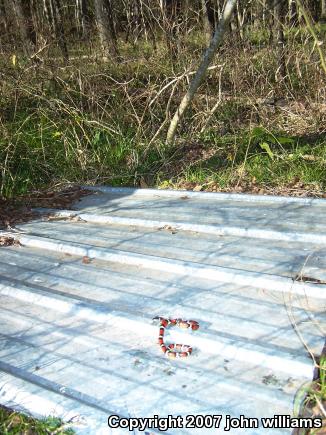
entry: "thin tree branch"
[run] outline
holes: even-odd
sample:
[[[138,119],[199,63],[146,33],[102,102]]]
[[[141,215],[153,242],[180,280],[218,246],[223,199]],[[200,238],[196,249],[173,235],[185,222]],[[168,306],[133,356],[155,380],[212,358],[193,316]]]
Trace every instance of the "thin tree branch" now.
[[[227,0],[222,17],[219,22],[218,27],[212,39],[210,44],[205,53],[201,63],[192,81],[191,82],[188,90],[181,102],[171,121],[168,131],[166,140],[169,143],[173,142],[178,125],[184,113],[193,100],[195,94],[207,71],[209,65],[213,59],[216,51],[222,40],[235,7],[237,0]]]

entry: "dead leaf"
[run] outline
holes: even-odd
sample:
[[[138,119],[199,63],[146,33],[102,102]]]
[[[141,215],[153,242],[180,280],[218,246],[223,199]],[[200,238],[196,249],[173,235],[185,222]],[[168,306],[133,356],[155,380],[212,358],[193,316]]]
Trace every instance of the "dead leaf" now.
[[[21,246],[21,243],[19,241],[12,237],[8,236],[4,236],[0,237],[0,246]]]
[[[172,233],[170,234],[175,234],[177,233],[177,229],[169,225],[166,225],[160,228],[157,229],[160,230],[164,230],[169,231]]]
[[[66,220],[69,218],[62,216],[48,216],[47,221],[61,221]]]
[[[319,284],[326,284],[326,282],[325,280],[321,280],[316,278],[306,276],[299,274],[297,274],[293,279],[293,281],[305,282]]]

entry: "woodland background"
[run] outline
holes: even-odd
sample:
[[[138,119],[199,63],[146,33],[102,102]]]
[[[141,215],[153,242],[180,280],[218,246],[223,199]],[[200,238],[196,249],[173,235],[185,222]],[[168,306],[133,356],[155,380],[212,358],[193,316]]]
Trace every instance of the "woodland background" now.
[[[9,197],[44,188],[64,185],[68,183],[98,183],[221,191],[244,191],[325,196],[326,176],[326,127],[325,71],[326,0],[238,0],[224,39],[172,142],[166,141],[166,133],[171,119],[190,83],[221,17],[224,5],[222,0],[0,0],[0,196]]]

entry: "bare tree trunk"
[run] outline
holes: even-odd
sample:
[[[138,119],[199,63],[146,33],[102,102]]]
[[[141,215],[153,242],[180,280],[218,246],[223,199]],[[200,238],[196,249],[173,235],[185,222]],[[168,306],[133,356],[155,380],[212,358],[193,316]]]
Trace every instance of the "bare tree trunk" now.
[[[8,38],[9,34],[11,37],[11,32],[13,20],[13,13],[12,8],[10,4],[8,4],[8,0],[0,0],[0,27],[2,30],[0,33],[0,53],[3,54],[5,48],[9,41],[8,42]],[[12,38],[10,38],[11,40],[10,42],[12,43]]]
[[[6,8],[4,1],[5,0],[0,0],[0,24],[4,26],[3,27],[4,33],[7,33],[8,29],[8,20]],[[3,36],[2,34],[1,37]]]
[[[148,35],[146,22],[143,7],[143,1],[141,0],[140,3],[140,8],[141,24],[142,30],[144,33],[146,42],[148,42]]]
[[[95,12],[98,29],[102,48],[105,53],[115,57],[119,56],[117,47],[115,34],[113,26],[111,5],[110,0],[94,0],[95,8]]]
[[[322,22],[326,22],[326,0],[321,0],[321,15],[320,17]]]
[[[63,56],[64,62],[67,62],[69,58],[67,45],[65,36],[63,19],[62,14],[60,0],[53,0],[53,4],[52,8],[54,12],[53,17],[55,32],[58,42],[60,48]]]
[[[297,11],[296,2],[295,0],[290,0],[289,7],[289,20],[291,25],[293,26],[297,26],[298,24],[298,15]]]
[[[209,0],[201,0],[201,6],[202,12],[201,10],[203,21],[204,31],[205,33],[207,44],[209,44],[211,40],[214,30],[215,25],[211,23],[210,18],[210,13],[211,5],[209,4]]]
[[[191,0],[184,0],[183,5],[183,22],[182,31],[185,36],[189,27],[189,7],[190,9],[189,2]]]
[[[113,14],[112,0],[105,0],[105,6],[107,13],[108,18],[109,30],[110,36],[113,43],[114,48],[113,48],[116,54],[117,55],[118,55],[117,42],[117,37],[115,29],[115,25],[114,21]]]
[[[307,0],[307,7],[313,19],[313,20],[317,22],[319,18],[318,9],[319,9],[318,6],[319,1],[317,0]]]
[[[180,46],[180,20],[182,20],[181,16],[182,4],[182,0],[163,0],[162,5],[163,24],[167,45],[172,58],[175,59],[177,56]]]
[[[187,92],[183,98],[170,124],[167,135],[167,142],[169,143],[173,142],[179,122],[182,118],[184,113],[191,103],[197,90],[207,71],[207,69],[213,58],[219,45],[220,45],[233,13],[236,4],[236,0],[227,0],[222,17],[219,22],[218,27],[210,44],[205,53],[201,63],[191,83]]]
[[[30,56],[33,50],[34,46],[34,42],[32,39],[32,35],[29,31],[28,27],[31,23],[30,17],[26,16],[23,7],[22,0],[12,0],[12,4],[15,17],[17,25],[20,35],[24,51],[27,56]],[[28,3],[24,6],[28,8],[30,6],[28,2]]]
[[[275,21],[276,35],[275,44],[277,48],[278,66],[277,72],[276,72],[275,76],[280,78],[282,81],[286,76],[285,53],[285,41],[284,30],[286,10],[286,2],[278,0],[274,0],[274,17]]]
[[[45,16],[50,26],[52,31],[54,31],[53,20],[53,13],[51,0],[48,3],[48,0],[43,0],[43,7]]]
[[[31,13],[33,24],[33,25],[35,32],[35,39],[36,43],[35,43],[37,50],[41,46],[43,41],[43,47],[45,42],[44,27],[44,21],[43,16],[45,12],[44,2],[41,2],[37,0],[30,0],[31,2]]]
[[[151,13],[151,7],[150,9],[151,4],[151,0],[149,0],[149,2],[144,1],[145,8],[144,9],[144,17],[146,18],[145,25],[147,26],[148,30],[149,38],[151,41],[153,45],[154,50],[156,51],[157,47],[157,41],[156,37],[155,28],[156,18],[155,11],[154,9]]]
[[[75,13],[76,23],[81,37],[85,39],[89,36],[89,20],[88,11],[87,7],[86,0],[76,0],[75,9]]]
[[[51,29],[56,39],[61,50],[64,62],[67,62],[69,58],[67,46],[64,29],[60,0],[43,0],[44,12]]]
[[[133,44],[135,44],[140,36],[141,32],[142,25],[141,20],[141,13],[140,4],[139,0],[133,0],[131,3],[131,9],[130,7],[131,12],[130,14],[131,18],[130,23],[130,27],[133,37]]]
[[[242,3],[238,0],[237,2],[236,9],[237,25],[239,36],[241,41],[243,41],[244,37],[243,30],[246,13],[246,5]],[[264,17],[263,20],[264,22]]]

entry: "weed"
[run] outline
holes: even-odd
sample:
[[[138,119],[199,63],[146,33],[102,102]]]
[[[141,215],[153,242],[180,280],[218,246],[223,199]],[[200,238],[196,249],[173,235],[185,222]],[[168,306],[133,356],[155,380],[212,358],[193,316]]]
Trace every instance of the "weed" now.
[[[299,36],[291,31],[287,35],[288,44],[287,63],[288,81],[275,83],[276,53],[265,44],[268,33],[265,29],[248,29],[241,44],[229,44],[227,40],[184,120],[179,143],[169,149],[163,142],[169,120],[186,88],[205,46],[204,36],[196,30],[182,37],[181,50],[177,60],[172,61],[164,42],[158,39],[156,49],[148,42],[140,40],[134,45],[120,41],[120,52],[124,61],[119,63],[106,62],[90,57],[86,46],[78,45],[70,51],[76,54],[66,67],[50,58],[39,65],[31,66],[23,56],[16,52],[14,62],[4,55],[0,56],[2,75],[0,102],[2,109],[0,121],[0,168],[1,174],[0,195],[8,197],[55,184],[59,182],[102,183],[121,185],[181,186],[185,183],[216,183],[219,188],[230,188],[241,183],[273,186],[300,183],[322,189],[325,185],[325,140],[321,137],[310,143],[305,143],[303,136],[312,137],[312,133],[323,133],[325,122],[323,75],[316,65],[317,59],[313,51],[313,41],[302,31]],[[205,144],[207,151],[195,160],[187,147],[186,143],[195,143],[198,150]],[[208,125],[206,122],[212,108],[221,100]],[[306,44],[302,44],[302,38],[308,38]]]
[[[318,376],[316,380],[310,385],[305,387],[301,390],[297,396],[296,402],[297,406],[296,414],[306,417],[308,416],[317,417],[322,419],[322,428],[318,429],[312,429],[309,431],[309,435],[321,435],[324,433],[326,425],[326,356],[321,356],[318,366]],[[304,396],[304,400],[302,400]]]
[[[75,432],[70,428],[68,428],[69,424],[64,424],[60,419],[53,417],[49,417],[39,420],[34,419],[26,415],[10,410],[6,408],[0,407],[0,431],[2,435],[29,433],[40,435],[46,435],[50,433],[64,435],[73,435]]]

